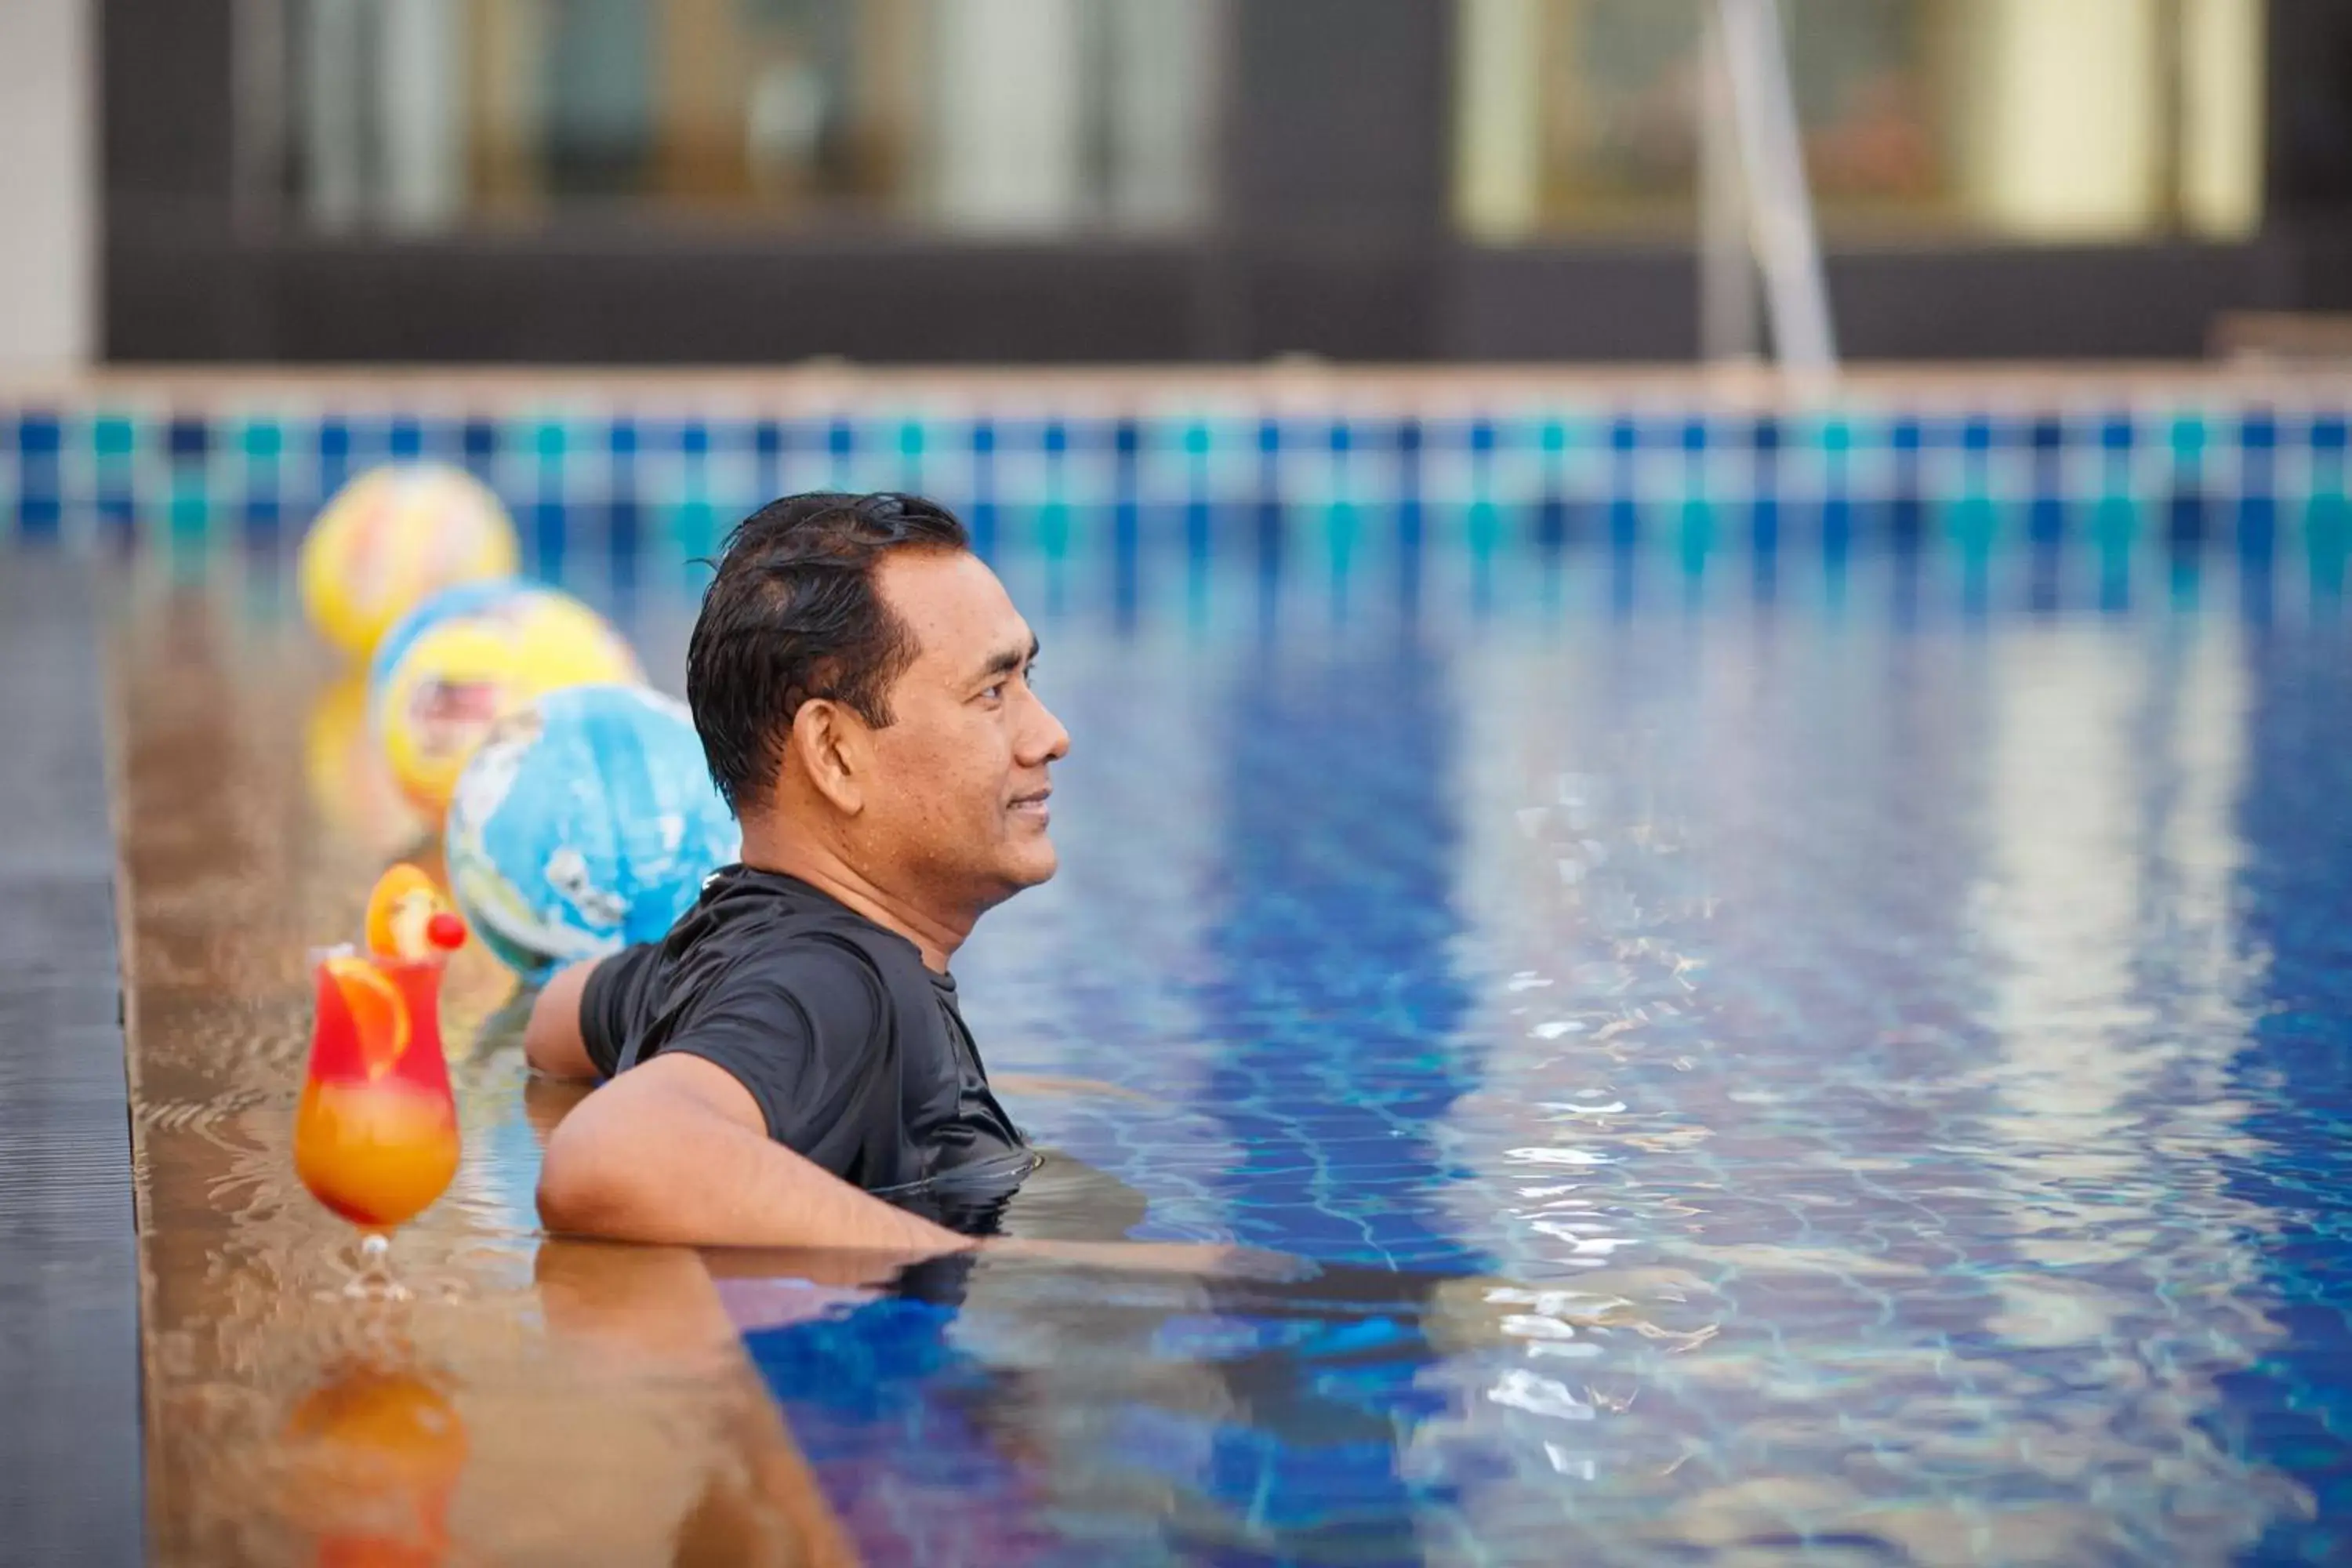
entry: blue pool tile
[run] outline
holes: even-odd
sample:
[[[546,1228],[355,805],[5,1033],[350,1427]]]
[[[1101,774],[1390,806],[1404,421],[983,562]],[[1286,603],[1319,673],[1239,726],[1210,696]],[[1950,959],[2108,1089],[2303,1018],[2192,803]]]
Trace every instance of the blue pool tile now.
[[[62,426],[58,416],[45,412],[27,411],[20,414],[15,423],[16,452],[25,458],[54,457],[60,451],[62,441]]]
[[[261,548],[272,548],[280,542],[286,510],[275,496],[255,496],[248,500],[242,510],[242,531],[247,544]]]
[[[201,459],[205,457],[211,444],[211,431],[208,423],[201,419],[183,416],[173,419],[166,427],[166,450],[174,460]]]
[[[52,489],[46,492],[30,485],[21,485],[15,510],[16,527],[21,536],[34,540],[52,538],[58,533],[64,508]]]
[[[285,454],[288,446],[285,426],[276,420],[259,419],[246,422],[237,429],[236,446],[250,463],[257,465],[274,464]]]
[[[1990,501],[2019,514],[2004,530],[2031,542],[2063,537],[2074,508],[2125,500],[2181,512],[2175,489],[2226,487],[2272,508],[2242,512],[2235,495],[2217,495],[2200,538],[2262,522],[2295,533],[2345,482],[2345,416],[2336,408],[2284,416],[2264,403],[2137,415],[2113,407],[2067,413],[1993,406],[1743,415],[1706,408],[1535,407],[1443,416],[1269,413],[1108,416],[1075,412],[947,423],[882,411],[799,418],[364,414],[140,416],[121,409],[0,408],[0,506],[53,494],[64,514],[95,505],[100,484],[125,481],[148,443],[231,514],[257,496],[306,506],[368,464],[408,453],[462,462],[484,479],[540,498],[629,503],[646,509],[646,547],[654,550],[684,498],[677,467],[635,463],[642,454],[679,455],[721,510],[749,506],[783,488],[794,452],[832,458],[834,483],[961,486],[951,503],[1070,507],[1072,558],[1084,557],[1089,514],[1116,521],[1122,507],[1254,505],[1258,499],[1374,509],[1390,522],[1340,540],[1342,554],[1421,541],[1427,519],[1490,504],[1500,520],[1545,501],[1595,506],[1601,537],[1629,538],[1653,519],[1681,519],[1657,533],[1681,543],[1777,541],[1790,521],[1836,502],[1851,540],[1927,538],[1929,523]],[[2171,489],[2134,458],[2143,442],[2169,458]],[[1541,531],[1530,517],[1488,536],[1533,541]],[[992,461],[1007,442],[1026,460],[1006,467]],[[194,506],[186,489],[146,501]],[[1745,513],[1728,533],[1723,507]],[[1328,462],[1285,460],[1284,448]],[[215,451],[243,460],[214,467]]]

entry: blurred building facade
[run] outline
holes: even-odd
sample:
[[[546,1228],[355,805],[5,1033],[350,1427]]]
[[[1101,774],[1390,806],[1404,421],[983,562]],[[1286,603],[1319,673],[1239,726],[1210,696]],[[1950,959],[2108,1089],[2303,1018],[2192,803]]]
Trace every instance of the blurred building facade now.
[[[95,166],[93,17],[85,0],[13,0],[0,8],[0,370],[70,366],[88,359],[97,342],[95,277],[98,191]]]
[[[40,153],[36,184],[82,183],[104,266],[91,331],[117,360],[762,362],[830,353],[886,362],[1245,360],[1294,352],[1374,361],[1685,358],[1695,350],[1702,0],[91,0],[101,158],[88,174]],[[1805,154],[1821,205],[1843,337],[1857,357],[2196,355],[2221,310],[2352,309],[2352,8],[2336,0],[1783,0]],[[77,0],[17,0],[0,29],[72,31]],[[7,110],[11,152],[26,135],[80,109]],[[39,57],[77,70],[70,47],[41,37]]]

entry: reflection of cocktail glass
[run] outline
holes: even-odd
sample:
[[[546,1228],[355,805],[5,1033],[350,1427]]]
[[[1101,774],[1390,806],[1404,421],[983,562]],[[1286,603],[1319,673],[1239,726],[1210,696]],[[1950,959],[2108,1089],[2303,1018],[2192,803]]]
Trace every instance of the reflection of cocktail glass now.
[[[292,1456],[285,1508],[291,1520],[315,1536],[320,1564],[429,1568],[450,1555],[449,1509],[468,1455],[467,1428],[452,1400],[426,1378],[406,1368],[352,1366],[305,1397],[288,1420],[282,1438]]]
[[[305,1084],[296,1115],[294,1153],[297,1174],[320,1204],[362,1229],[363,1268],[344,1292],[353,1296],[404,1297],[386,1270],[387,1233],[424,1210],[446,1190],[458,1165],[460,1138],[437,1016],[442,962],[361,955],[345,947],[318,954],[314,1032]]]

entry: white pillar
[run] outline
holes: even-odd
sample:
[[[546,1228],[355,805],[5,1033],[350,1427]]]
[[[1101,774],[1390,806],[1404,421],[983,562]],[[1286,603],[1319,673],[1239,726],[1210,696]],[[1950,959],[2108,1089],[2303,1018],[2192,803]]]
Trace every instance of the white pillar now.
[[[430,230],[446,227],[459,216],[465,195],[464,47],[458,11],[448,0],[401,0],[382,12],[382,148],[384,221],[397,230]]]
[[[1478,240],[1506,243],[1528,238],[1539,226],[1542,181],[1544,20],[1535,0],[1466,0],[1458,15],[1455,211],[1462,226]]]
[[[367,215],[369,192],[367,118],[373,100],[368,81],[370,58],[363,0],[313,0],[304,33],[301,102],[305,206],[310,225],[324,231],[340,231],[359,226]]]
[[[95,210],[93,16],[88,0],[0,0],[0,371],[67,369],[86,362],[94,352]]]
[[[1215,83],[1213,66],[1220,8],[1211,0],[1109,0],[1101,20],[1108,33],[1102,76],[1109,99],[1100,106],[1108,145],[1108,216],[1118,227],[1177,227],[1201,215],[1205,202]]]
[[[1081,76],[1084,68],[1077,0],[943,0],[934,7],[938,213],[952,226],[981,232],[1049,232],[1072,226],[1084,216]]]
[[[2212,238],[2235,239],[2248,237],[2261,226],[2264,170],[2266,7],[2258,0],[2190,0],[2184,12],[2183,56],[2188,134],[2183,153],[2183,208],[2191,230]]]
[[[1960,130],[1972,207],[1996,231],[2036,238],[2083,239],[2128,237],[2146,231],[2161,212],[2162,125],[2157,8],[2146,0],[1970,0],[1960,16],[1973,36],[1969,68],[1958,78]]]

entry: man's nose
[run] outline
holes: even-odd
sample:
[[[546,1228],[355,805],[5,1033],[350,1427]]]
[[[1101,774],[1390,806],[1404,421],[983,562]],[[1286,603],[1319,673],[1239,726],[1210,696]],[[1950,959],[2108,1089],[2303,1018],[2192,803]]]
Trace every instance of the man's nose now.
[[[1034,710],[1021,759],[1024,765],[1035,766],[1057,761],[1068,754],[1070,742],[1067,731],[1044,701],[1033,697]]]

